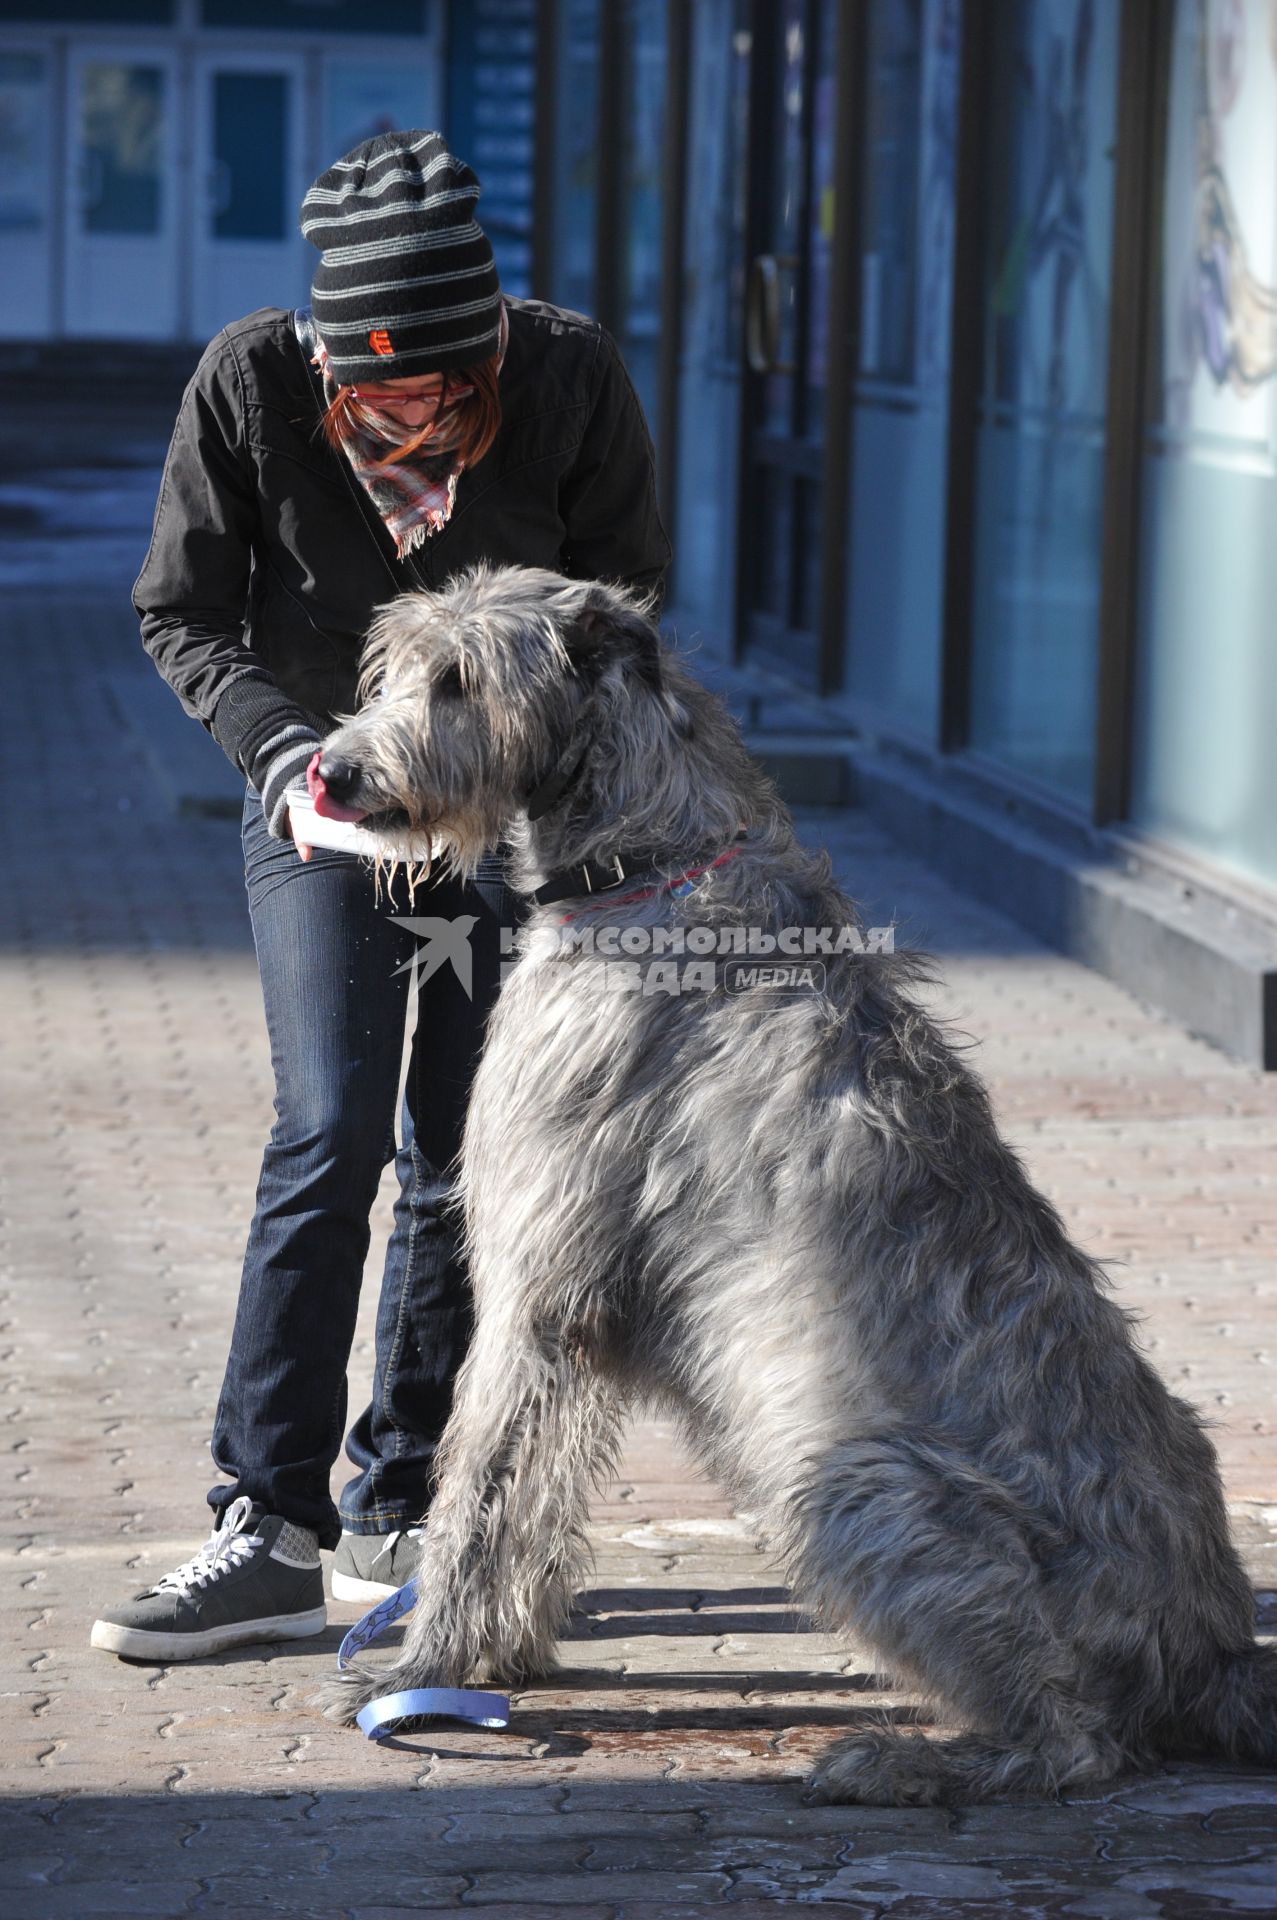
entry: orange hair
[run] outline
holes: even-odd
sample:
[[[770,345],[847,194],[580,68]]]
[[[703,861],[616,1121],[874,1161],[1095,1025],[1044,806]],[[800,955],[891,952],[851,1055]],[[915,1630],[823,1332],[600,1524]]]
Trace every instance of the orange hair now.
[[[455,449],[458,463],[472,468],[491,447],[502,421],[498,382],[499,360],[495,355],[467,367],[442,371],[443,386],[436,412],[441,412],[447,405],[451,379],[474,388],[473,394],[457,403],[459,410],[459,440]],[[352,398],[349,388],[341,386],[322,416],[322,430],[330,445],[340,448],[344,429],[362,426],[358,400]],[[382,466],[404,458],[429,444],[434,425],[430,422],[374,463]]]

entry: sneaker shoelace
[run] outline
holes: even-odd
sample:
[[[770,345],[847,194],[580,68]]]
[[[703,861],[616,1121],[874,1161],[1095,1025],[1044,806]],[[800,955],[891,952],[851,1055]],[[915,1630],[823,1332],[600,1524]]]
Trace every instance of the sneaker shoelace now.
[[[245,1531],[252,1511],[252,1502],[246,1495],[234,1501],[226,1511],[221,1528],[214,1532],[192,1558],[161,1578],[151,1591],[157,1593],[173,1591],[188,1599],[194,1588],[202,1589],[230,1569],[243,1565],[264,1542],[263,1536]]]
[[[393,1558],[394,1549],[398,1541],[402,1539],[414,1540],[421,1537],[426,1529],[420,1525],[413,1525],[408,1528],[392,1531],[387,1538],[386,1543],[372,1561],[371,1566],[375,1566],[381,1558],[388,1554]]]

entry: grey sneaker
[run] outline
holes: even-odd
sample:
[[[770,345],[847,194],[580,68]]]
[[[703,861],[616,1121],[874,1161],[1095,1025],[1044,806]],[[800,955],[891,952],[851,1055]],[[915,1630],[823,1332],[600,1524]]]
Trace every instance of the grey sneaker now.
[[[276,1515],[267,1515],[243,1495],[227,1507],[220,1526],[191,1559],[160,1579],[152,1588],[100,1616],[91,1628],[90,1645],[127,1657],[168,1663],[210,1655],[239,1645],[309,1636],[323,1631],[326,1621],[321,1565],[314,1535]]]
[[[420,1551],[418,1543],[425,1530],[421,1525],[382,1534],[356,1534],[343,1531],[333,1559],[331,1585],[333,1599],[372,1602],[389,1596],[399,1590],[415,1573]]]

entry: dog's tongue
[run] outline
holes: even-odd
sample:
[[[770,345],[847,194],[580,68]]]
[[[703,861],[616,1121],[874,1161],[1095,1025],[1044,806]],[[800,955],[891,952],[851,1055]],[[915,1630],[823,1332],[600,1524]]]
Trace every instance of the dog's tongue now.
[[[315,812],[320,816],[339,821],[355,822],[364,817],[367,810],[349,807],[337,802],[328,795],[325,784],[318,770],[323,755],[321,748],[314,753],[306,769],[306,784],[314,805]]]

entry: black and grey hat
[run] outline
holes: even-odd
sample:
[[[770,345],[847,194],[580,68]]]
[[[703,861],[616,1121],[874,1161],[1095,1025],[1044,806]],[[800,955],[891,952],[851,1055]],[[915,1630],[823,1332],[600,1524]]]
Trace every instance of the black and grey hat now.
[[[359,145],[319,176],[302,200],[301,230],[322,252],[312,286],[312,315],[337,382],[345,385],[455,367],[488,357],[498,350],[501,293],[491,246],[473,213],[481,189],[473,170],[450,153],[438,132],[417,129],[380,135]]]

